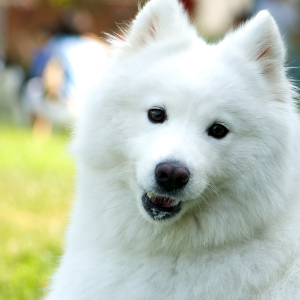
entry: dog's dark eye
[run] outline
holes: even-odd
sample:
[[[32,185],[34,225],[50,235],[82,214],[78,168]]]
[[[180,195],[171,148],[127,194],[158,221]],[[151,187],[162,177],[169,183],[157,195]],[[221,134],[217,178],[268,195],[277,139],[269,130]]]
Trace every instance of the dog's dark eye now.
[[[166,117],[165,111],[162,109],[161,109],[155,108],[157,109],[153,109],[149,110],[148,115],[149,120],[154,123],[163,123],[165,121]]]
[[[208,135],[218,139],[224,138],[228,133],[229,132],[227,128],[224,125],[215,123],[208,129]]]

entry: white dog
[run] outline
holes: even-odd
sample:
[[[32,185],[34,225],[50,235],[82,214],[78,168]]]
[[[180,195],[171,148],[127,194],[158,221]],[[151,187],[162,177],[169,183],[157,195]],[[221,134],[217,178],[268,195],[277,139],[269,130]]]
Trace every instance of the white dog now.
[[[234,299],[295,300],[300,298],[300,122],[296,111],[293,88],[286,77],[284,44],[274,21],[268,12],[263,11],[235,32],[231,32],[218,44],[208,45],[198,36],[178,0],[150,0],[138,15],[123,40],[113,40],[114,47],[107,73],[80,116],[72,148],[78,160],[77,196],[67,236],[67,246],[59,268],[53,280],[47,300],[206,300]]]

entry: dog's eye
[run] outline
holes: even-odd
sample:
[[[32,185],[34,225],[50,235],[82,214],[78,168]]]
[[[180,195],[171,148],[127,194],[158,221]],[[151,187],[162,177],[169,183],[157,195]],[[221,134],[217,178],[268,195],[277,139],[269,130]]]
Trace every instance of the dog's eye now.
[[[218,139],[224,138],[228,133],[229,132],[227,128],[224,125],[215,123],[208,129],[208,135]]]
[[[163,123],[165,121],[166,117],[165,111],[162,109],[161,109],[155,108],[157,109],[153,109],[149,110],[148,115],[149,120],[154,123]]]

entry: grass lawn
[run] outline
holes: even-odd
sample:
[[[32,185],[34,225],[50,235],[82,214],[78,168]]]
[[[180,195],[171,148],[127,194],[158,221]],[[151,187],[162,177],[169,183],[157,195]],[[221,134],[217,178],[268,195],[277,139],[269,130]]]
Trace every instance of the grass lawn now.
[[[0,260],[0,300],[29,300],[40,299],[49,281],[49,276],[53,271],[58,262],[58,258],[61,253],[63,234],[67,221],[67,216],[73,196],[74,175],[74,168],[71,160],[67,155],[66,145],[68,140],[65,134],[54,133],[49,141],[33,138],[31,130],[0,126],[0,133]]]

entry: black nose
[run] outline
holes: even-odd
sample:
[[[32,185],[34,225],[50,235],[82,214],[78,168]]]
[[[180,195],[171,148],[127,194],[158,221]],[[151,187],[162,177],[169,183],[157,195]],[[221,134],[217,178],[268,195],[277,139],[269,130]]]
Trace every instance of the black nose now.
[[[164,162],[166,163],[161,163],[156,166],[155,173],[155,178],[158,185],[165,190],[169,192],[172,190],[183,188],[188,182],[189,181],[190,173],[188,169],[181,164],[177,162]]]

